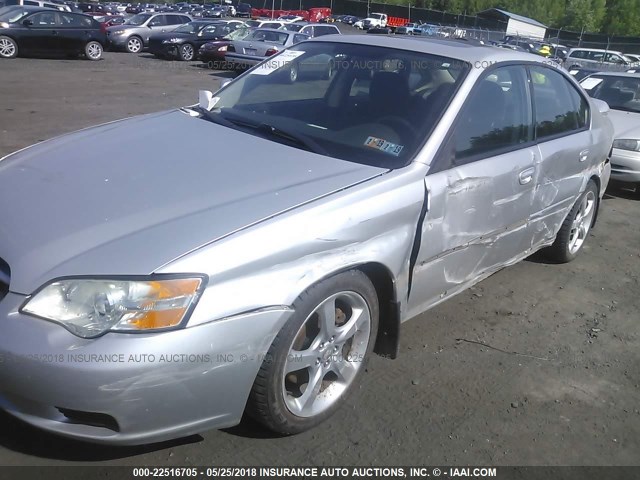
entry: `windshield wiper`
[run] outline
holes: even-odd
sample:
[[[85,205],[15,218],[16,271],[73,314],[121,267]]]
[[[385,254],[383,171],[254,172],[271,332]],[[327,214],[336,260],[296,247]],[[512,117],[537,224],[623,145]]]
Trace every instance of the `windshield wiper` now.
[[[248,121],[238,117],[232,117],[226,114],[218,113],[214,113],[201,109],[204,118],[215,123],[232,128],[239,127],[249,129],[264,135],[284,140],[293,146],[308,151],[324,155],[328,155],[325,149],[306,136],[296,133],[265,123],[256,123]]]

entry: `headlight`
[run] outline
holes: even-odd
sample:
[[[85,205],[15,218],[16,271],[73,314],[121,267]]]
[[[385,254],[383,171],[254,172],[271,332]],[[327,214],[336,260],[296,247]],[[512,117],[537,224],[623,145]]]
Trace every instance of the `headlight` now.
[[[113,35],[122,35],[128,32],[125,31],[127,30],[117,30],[109,32]]]
[[[178,38],[171,38],[162,41],[163,44],[172,43],[176,43],[180,41],[180,39]]]
[[[633,151],[640,151],[640,140],[624,139],[618,139],[613,141],[613,147],[619,149]]]
[[[189,275],[178,276],[155,275],[145,279],[109,279],[73,278],[56,280],[42,287],[21,309],[23,313],[59,323],[72,333],[83,338],[94,338],[109,331],[132,332],[146,332],[170,329],[184,325],[197,302],[206,283],[206,276]]]
[[[217,51],[222,52],[223,52],[227,51],[228,47],[229,46],[223,46],[219,47]]]
[[[5,22],[0,22],[0,28],[9,28],[9,24]]]

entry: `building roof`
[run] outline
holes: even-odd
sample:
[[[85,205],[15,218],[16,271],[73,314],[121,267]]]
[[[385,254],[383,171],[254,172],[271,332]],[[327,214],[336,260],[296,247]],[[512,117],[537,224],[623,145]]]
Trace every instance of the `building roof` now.
[[[478,13],[478,16],[498,16],[505,17],[525,23],[543,28],[547,28],[545,25],[533,19],[519,15],[503,10],[496,8],[492,8]]]

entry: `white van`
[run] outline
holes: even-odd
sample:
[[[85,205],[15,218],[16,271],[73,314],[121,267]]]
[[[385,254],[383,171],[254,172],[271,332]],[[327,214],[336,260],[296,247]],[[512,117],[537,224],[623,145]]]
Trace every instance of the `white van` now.
[[[39,6],[44,8],[48,8],[57,9],[57,10],[71,12],[71,8],[64,4],[60,4],[48,1],[40,0],[0,0],[0,7],[11,6]]]

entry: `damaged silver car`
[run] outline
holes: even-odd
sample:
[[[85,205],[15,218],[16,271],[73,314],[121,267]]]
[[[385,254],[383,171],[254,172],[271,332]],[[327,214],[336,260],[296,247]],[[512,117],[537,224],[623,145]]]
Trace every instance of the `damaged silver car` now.
[[[267,427],[284,435],[305,431],[331,416],[355,387],[372,352],[396,357],[402,323],[542,248],[557,262],[570,261],[580,252],[593,225],[609,176],[613,135],[606,104],[589,98],[568,73],[541,63],[541,57],[458,41],[372,36],[334,36],[302,42],[256,66],[214,94],[202,91],[200,105],[109,123],[40,143],[6,157],[0,164],[0,407],[31,424],[65,436],[101,443],[128,444],[151,442],[237,424],[245,411]],[[201,149],[202,141],[216,145],[216,149]]]

